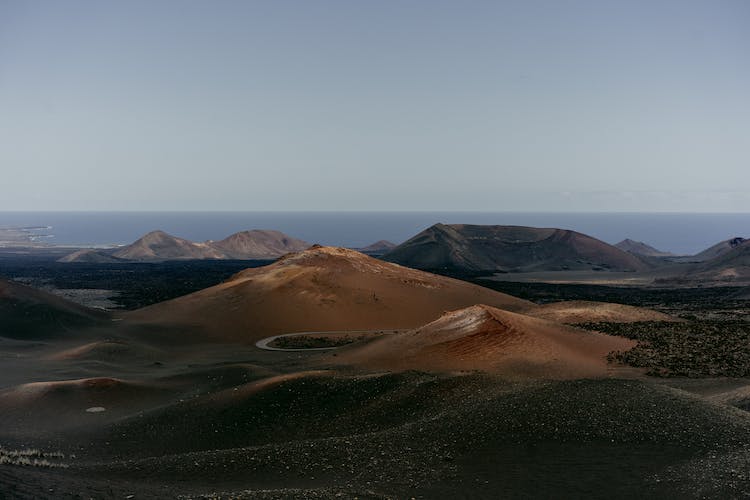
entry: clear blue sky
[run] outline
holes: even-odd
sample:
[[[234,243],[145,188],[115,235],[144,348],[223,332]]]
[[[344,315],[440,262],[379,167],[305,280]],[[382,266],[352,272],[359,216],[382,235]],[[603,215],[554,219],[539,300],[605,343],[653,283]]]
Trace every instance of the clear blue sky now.
[[[750,211],[750,2],[713,0],[477,1],[120,1],[0,1],[0,210],[202,209],[309,209]]]

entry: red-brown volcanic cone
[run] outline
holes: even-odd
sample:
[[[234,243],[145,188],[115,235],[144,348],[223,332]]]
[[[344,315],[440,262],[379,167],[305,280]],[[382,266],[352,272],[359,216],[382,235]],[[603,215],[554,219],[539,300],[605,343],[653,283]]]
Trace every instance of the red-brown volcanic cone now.
[[[344,349],[329,358],[343,363],[378,369],[401,370],[411,369],[434,371],[477,370],[499,373],[512,378],[581,378],[606,376],[608,371],[606,355],[613,350],[627,350],[636,344],[630,340],[586,331],[484,305],[475,306],[446,313],[438,319],[420,328],[404,333],[385,336],[368,344]]]
[[[251,343],[271,335],[290,332],[346,330],[397,329],[413,328],[433,319],[445,311],[480,303],[511,310],[534,308],[532,303],[498,292],[457,280],[407,268],[375,259],[358,252],[340,248],[315,246],[303,252],[287,255],[271,265],[242,271],[225,283],[179,298],[129,313],[126,320],[131,323],[145,323],[186,327],[183,331],[202,332],[214,339]]]

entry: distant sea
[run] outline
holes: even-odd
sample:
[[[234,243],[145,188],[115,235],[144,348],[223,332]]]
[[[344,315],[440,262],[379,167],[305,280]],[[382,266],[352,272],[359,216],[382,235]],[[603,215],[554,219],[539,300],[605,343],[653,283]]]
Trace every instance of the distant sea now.
[[[382,239],[400,243],[436,222],[452,223],[518,225],[572,229],[595,237],[612,244],[626,238],[642,241],[661,250],[682,254],[694,254],[718,242],[735,236],[750,237],[750,213],[719,214],[673,213],[542,213],[484,212],[327,212],[0,212],[0,227],[30,227],[44,241],[54,245],[99,246],[127,244],[149,231],[159,229],[174,235],[196,241],[221,239],[235,232],[248,229],[274,229],[313,243],[353,247],[361,247]]]

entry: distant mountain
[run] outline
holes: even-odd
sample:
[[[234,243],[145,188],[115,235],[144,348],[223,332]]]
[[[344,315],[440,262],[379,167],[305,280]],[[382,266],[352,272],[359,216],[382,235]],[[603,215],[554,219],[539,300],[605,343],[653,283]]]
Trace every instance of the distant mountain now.
[[[614,246],[622,250],[633,254],[651,257],[662,257],[675,256],[675,254],[659,250],[645,243],[628,239],[626,239],[614,245]]]
[[[58,262],[67,263],[79,262],[80,263],[112,263],[121,262],[121,260],[112,256],[110,252],[100,250],[88,249],[82,249],[67,255],[59,259]]]
[[[682,285],[689,284],[693,287],[697,284],[716,285],[722,284],[735,285],[746,285],[750,283],[750,239],[736,237],[719,243],[693,256],[678,258],[677,262],[685,264],[678,268],[682,270],[681,274],[661,278],[656,281],[666,285],[676,283]],[[744,294],[740,293],[736,297],[743,298]]]
[[[379,241],[364,247],[357,249],[361,252],[370,255],[380,255],[384,254],[388,252],[397,246],[396,244],[386,240],[379,240]]]
[[[750,239],[734,238],[732,241],[736,242],[732,248],[720,254],[712,259],[705,261],[696,268],[690,275],[691,278],[708,279],[716,281],[737,282],[745,282],[750,281]]]
[[[253,230],[236,233],[220,241],[194,242],[171,235],[163,231],[150,232],[131,244],[114,250],[83,249],[61,258],[59,262],[76,262],[105,263],[129,261],[154,261],[218,259],[275,259],[287,253],[300,251],[310,246],[307,242],[290,237],[278,231],[266,230]]]
[[[221,259],[225,257],[222,253],[205,243],[196,243],[170,235],[163,231],[153,231],[143,236],[135,242],[120,249],[112,255],[117,258],[134,261],[204,259]]]
[[[735,248],[750,240],[740,237],[736,237],[720,242],[712,246],[693,256],[689,257],[689,260],[695,262],[702,262],[710,260],[720,256],[731,251]]]
[[[305,250],[311,245],[304,241],[290,237],[278,231],[270,230],[251,230],[236,233],[219,242],[210,242],[209,245],[227,257],[233,259],[266,259],[279,257],[287,253]]]
[[[415,236],[383,256],[384,260],[420,269],[436,270],[517,272],[601,269],[616,271],[631,271],[648,269],[648,265],[636,256],[592,237],[570,230],[515,226],[448,225],[436,224]]]

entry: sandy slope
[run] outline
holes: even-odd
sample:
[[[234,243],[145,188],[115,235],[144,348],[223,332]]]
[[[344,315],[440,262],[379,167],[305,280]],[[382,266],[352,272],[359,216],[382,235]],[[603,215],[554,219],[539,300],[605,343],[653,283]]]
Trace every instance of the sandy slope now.
[[[0,390],[0,424],[7,433],[28,433],[30,429],[39,434],[55,434],[66,428],[77,427],[84,427],[97,424],[104,420],[115,419],[161,402],[171,394],[169,389],[150,383],[131,382],[111,377],[95,377],[75,380],[34,382]]]
[[[500,373],[511,378],[572,378],[606,376],[607,370],[606,354],[614,350],[625,350],[635,345],[633,341],[575,329],[547,321],[482,305],[471,307],[447,313],[431,323],[406,333],[391,335],[379,339],[363,346],[354,346],[340,351],[335,358],[342,363],[375,368],[403,370],[407,369],[448,371],[453,370],[480,370]]]
[[[105,339],[87,343],[70,348],[65,348],[50,355],[47,359],[54,360],[86,360],[122,362],[131,363],[151,361],[152,362],[166,357],[166,353],[162,350],[157,349],[147,345],[138,343],[112,339]]]
[[[214,338],[251,343],[274,334],[305,331],[357,330],[412,328],[431,320],[447,310],[483,303],[510,310],[533,308],[533,304],[517,298],[464,282],[411,269],[380,261],[355,251],[340,248],[315,246],[301,253],[291,254],[268,266],[244,270],[227,282],[186,296],[129,313],[126,320],[129,324],[144,323],[189,327],[205,332]]]

